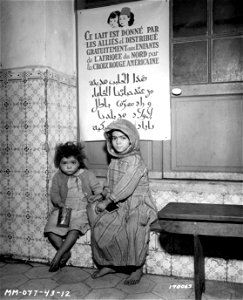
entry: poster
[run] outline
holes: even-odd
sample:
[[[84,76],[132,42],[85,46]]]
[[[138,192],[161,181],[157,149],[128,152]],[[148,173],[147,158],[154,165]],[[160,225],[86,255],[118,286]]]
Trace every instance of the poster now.
[[[169,1],[146,1],[132,2],[92,9],[78,11],[78,79],[80,138],[85,141],[103,140],[104,128],[113,121],[122,118],[128,119],[137,127],[141,140],[165,140],[170,139],[170,107],[169,84]]]

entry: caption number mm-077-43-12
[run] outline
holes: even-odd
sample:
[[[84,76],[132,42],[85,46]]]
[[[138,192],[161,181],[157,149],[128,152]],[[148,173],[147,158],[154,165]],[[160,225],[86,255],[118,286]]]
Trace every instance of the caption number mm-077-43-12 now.
[[[55,295],[59,297],[63,297],[63,298],[67,297],[71,297],[70,292],[71,291],[65,291],[47,290],[34,290],[28,289],[24,290],[14,289],[6,289],[4,293],[4,296],[17,296],[19,295],[36,297],[41,294],[45,296],[46,297],[51,297]]]

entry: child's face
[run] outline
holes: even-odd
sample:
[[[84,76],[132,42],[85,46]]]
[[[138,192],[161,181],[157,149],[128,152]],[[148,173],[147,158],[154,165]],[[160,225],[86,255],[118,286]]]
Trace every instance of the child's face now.
[[[61,171],[67,175],[70,176],[76,173],[80,165],[78,161],[74,156],[67,157],[69,158],[64,157],[61,159],[60,166]]]
[[[128,137],[123,133],[120,131],[113,131],[112,134],[112,145],[114,149],[117,153],[121,153],[125,151],[129,147],[130,143],[130,141]]]
[[[109,24],[110,24],[112,28],[118,27],[118,17],[114,17],[116,18],[110,18]]]
[[[130,16],[124,15],[120,15],[119,20],[120,25],[123,27],[128,25],[129,17]]]

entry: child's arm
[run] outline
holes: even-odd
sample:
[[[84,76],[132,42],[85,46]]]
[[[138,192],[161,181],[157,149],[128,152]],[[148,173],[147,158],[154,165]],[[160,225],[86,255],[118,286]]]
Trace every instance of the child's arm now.
[[[110,192],[109,183],[109,167],[108,169],[106,179],[104,183],[102,194],[105,199],[108,195],[109,197]]]
[[[138,184],[140,180],[147,170],[144,166],[140,164],[140,160],[138,157],[134,157],[135,159],[134,161],[128,168],[117,184],[114,186],[112,191],[109,197],[113,202],[117,202],[125,199],[131,195],[132,195]]]
[[[62,207],[64,206],[64,202],[61,197],[60,194],[59,190],[58,179],[56,175],[54,175],[52,182],[51,189],[50,193],[51,199],[52,204],[56,207]]]
[[[135,159],[131,165],[128,168],[122,177],[117,184],[113,189],[110,195],[103,201],[97,204],[96,208],[98,212],[102,212],[111,202],[115,202],[115,203],[125,199],[131,195],[132,195],[138,184],[141,178],[147,171],[145,167],[140,164],[140,159],[136,157],[135,158]]]
[[[89,171],[88,173],[90,186],[92,191],[95,195],[98,194],[100,194],[102,191],[102,187],[100,183],[97,178],[93,172]]]
[[[88,171],[88,174],[90,187],[93,193],[93,195],[92,195],[88,198],[88,202],[90,202],[101,201],[103,198],[102,194],[101,194],[103,189],[100,183],[94,173],[90,171]]]

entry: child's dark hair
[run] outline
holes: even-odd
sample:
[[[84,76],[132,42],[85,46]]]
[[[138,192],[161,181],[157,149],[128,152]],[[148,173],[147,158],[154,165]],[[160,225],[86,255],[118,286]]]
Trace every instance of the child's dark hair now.
[[[74,143],[69,141],[69,142],[57,144],[55,149],[54,164],[56,168],[58,168],[63,157],[67,158],[72,156],[76,158],[79,163],[80,164],[79,169],[83,168],[87,169],[87,167],[84,161],[86,158],[85,152],[84,151],[84,147],[85,147],[83,143],[79,142]]]
[[[110,19],[113,19],[120,16],[120,11],[115,11],[111,12],[107,20],[108,25],[110,23]]]

